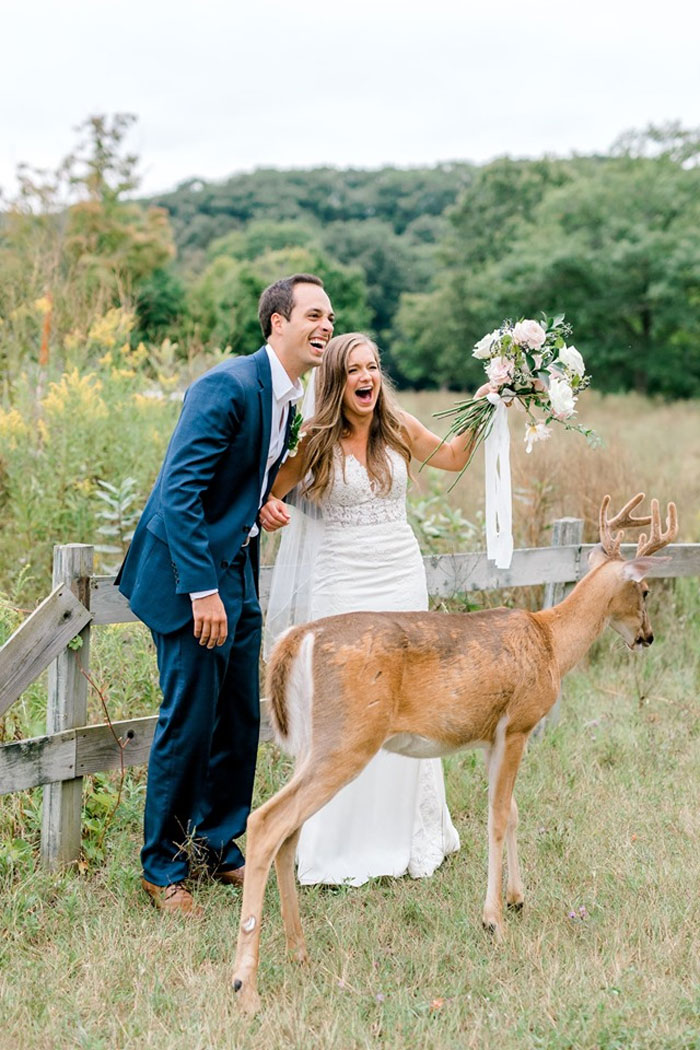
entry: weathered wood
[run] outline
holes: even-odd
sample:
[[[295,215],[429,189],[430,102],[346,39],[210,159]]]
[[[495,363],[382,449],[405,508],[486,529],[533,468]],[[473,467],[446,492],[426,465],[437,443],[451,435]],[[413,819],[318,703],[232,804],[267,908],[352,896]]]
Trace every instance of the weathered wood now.
[[[70,781],[77,777],[121,768],[120,749],[109,726],[105,723],[68,730],[61,733],[9,743],[0,746],[0,795],[62,781]],[[125,767],[147,764],[158,716],[147,716],[142,718],[113,722],[112,726],[117,737],[126,743],[123,753]],[[269,701],[264,698],[261,702],[260,743],[271,741],[273,736],[269,721]]]
[[[436,597],[447,597],[479,590],[504,589],[541,583],[575,578],[577,553],[574,549],[535,548],[514,551],[511,566],[507,569],[499,569],[481,552],[470,554],[438,555],[424,558],[429,594]]]
[[[121,768],[120,749],[115,739],[114,734],[125,744],[123,752],[125,766],[147,764],[157,721],[157,715],[112,723],[114,735],[108,724],[103,724],[80,728],[76,734],[76,773],[84,775]],[[272,731],[269,724],[269,702],[265,698],[261,702],[261,717],[260,742],[264,742],[272,739]]]
[[[552,529],[552,546],[557,547],[563,547],[572,548],[574,552],[574,563],[573,572],[567,581],[548,581],[545,586],[543,606],[549,608],[562,600],[565,594],[567,582],[576,580],[582,576],[580,561],[581,561],[580,548],[583,536],[584,523],[582,519],[568,517],[555,520]]]
[[[695,543],[670,544],[662,550],[659,556],[652,558],[656,563],[654,567],[648,574],[647,579],[660,578],[675,578],[700,576],[700,543]],[[581,553],[579,575],[580,579],[588,570],[588,555],[596,544],[583,544],[581,548]],[[621,546],[621,552],[625,558],[630,559],[634,557],[637,547],[637,543],[623,544]]]
[[[93,625],[101,625],[115,623],[138,622],[138,618],[133,614],[126,599],[114,584],[114,576],[94,576],[91,580],[91,609],[93,616]]]
[[[576,581],[587,572],[587,556],[593,545],[581,545],[579,540],[572,546],[555,546],[515,550],[509,570],[500,570],[487,560],[485,553],[429,555],[423,557],[429,593],[436,597],[450,597],[456,594],[474,591]],[[113,584],[114,577],[96,576],[91,581],[91,608],[95,625],[136,621],[124,598]],[[665,554],[670,555],[673,562],[660,564],[649,577],[691,576],[700,574],[700,544],[675,544],[666,548]],[[266,610],[273,566],[264,565],[260,570],[260,598],[262,610]],[[628,543],[621,548],[628,558],[634,553],[636,546]]]
[[[76,743],[76,730],[70,730],[64,733],[18,741],[5,744],[0,747],[0,795],[35,787],[75,777]]]
[[[60,583],[51,593],[22,623],[0,650],[0,716],[49,665],[68,643],[91,619],[90,611],[74,596],[68,584]]]
[[[79,859],[81,842],[82,778],[49,784],[44,789],[41,842],[41,862],[51,869],[60,869]],[[80,670],[81,665],[87,672],[89,668],[90,628],[89,622],[80,632],[81,648],[76,651],[65,648],[50,667],[47,706],[47,736],[83,726],[87,716],[87,682]],[[93,567],[93,546],[72,544],[54,548],[53,584],[66,583],[86,608],[90,607],[90,579]]]

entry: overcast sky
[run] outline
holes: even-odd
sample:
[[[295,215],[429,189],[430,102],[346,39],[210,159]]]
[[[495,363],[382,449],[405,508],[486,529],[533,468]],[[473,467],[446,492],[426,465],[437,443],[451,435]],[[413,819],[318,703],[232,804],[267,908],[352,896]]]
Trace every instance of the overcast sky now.
[[[621,131],[678,118],[687,126],[700,125],[700,5],[683,0],[588,0],[584,3],[565,0],[344,0],[198,0],[0,0],[0,32],[3,42],[0,66],[0,188],[12,193],[17,162],[53,168],[77,141],[73,128],[94,113],[132,112],[139,117],[128,144],[141,156],[142,190],[156,193],[192,176],[215,179],[260,166],[278,167],[414,165],[459,159],[481,162],[498,155],[527,156],[606,150]]]

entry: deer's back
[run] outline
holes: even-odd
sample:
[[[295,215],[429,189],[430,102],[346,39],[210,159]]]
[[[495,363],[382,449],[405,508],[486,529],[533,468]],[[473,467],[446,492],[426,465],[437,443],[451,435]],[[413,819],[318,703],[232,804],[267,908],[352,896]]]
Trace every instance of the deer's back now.
[[[303,637],[313,634],[313,668],[315,721],[320,727],[325,712],[337,719],[350,698],[357,730],[370,722],[387,733],[437,734],[448,749],[461,747],[468,741],[491,741],[498,721],[506,713],[513,728],[530,729],[555,699],[559,682],[553,682],[551,641],[547,631],[528,611],[501,608],[474,613],[452,614],[424,612],[352,613],[329,617],[296,629],[284,640],[295,650]]]

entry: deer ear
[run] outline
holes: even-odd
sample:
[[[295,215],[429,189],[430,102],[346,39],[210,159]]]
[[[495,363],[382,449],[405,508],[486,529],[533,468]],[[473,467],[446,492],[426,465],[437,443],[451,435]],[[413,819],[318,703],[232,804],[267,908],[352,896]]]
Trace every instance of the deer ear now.
[[[589,567],[591,570],[596,568],[609,559],[601,544],[597,544],[589,553],[588,558]]]
[[[660,558],[647,556],[638,558],[624,563],[622,570],[623,578],[637,582],[641,582],[651,570],[663,562],[671,560],[669,557]]]

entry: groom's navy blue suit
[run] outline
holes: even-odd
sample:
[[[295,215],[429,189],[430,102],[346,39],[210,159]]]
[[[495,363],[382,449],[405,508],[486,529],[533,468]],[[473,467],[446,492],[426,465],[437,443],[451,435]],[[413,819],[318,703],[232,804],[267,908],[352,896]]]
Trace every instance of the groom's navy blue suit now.
[[[160,886],[182,881],[189,871],[183,845],[193,833],[211,870],[239,868],[244,859],[234,840],[244,832],[251,801],[259,728],[259,658],[261,614],[257,596],[258,539],[247,540],[257,517],[270,440],[272,383],[268,357],[264,347],[251,356],[229,360],[200,377],[189,388],[162,467],[138,525],[117,582],[135,614],[150,627],[156,645],[163,698],[150,756],[142,859],[145,879]],[[228,637],[223,645],[208,649],[194,638],[190,593],[218,589],[228,618]],[[270,489],[288,445],[291,409],[282,453],[269,472],[266,489]]]

